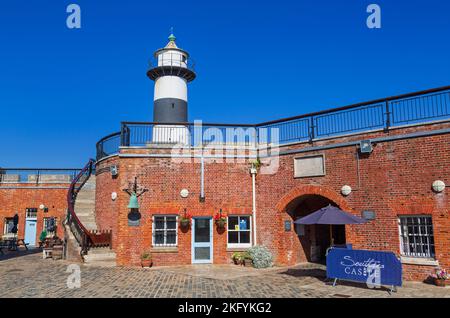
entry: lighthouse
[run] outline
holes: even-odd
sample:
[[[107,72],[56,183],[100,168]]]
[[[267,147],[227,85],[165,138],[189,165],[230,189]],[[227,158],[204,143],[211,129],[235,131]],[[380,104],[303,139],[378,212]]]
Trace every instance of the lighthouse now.
[[[195,79],[196,75],[189,61],[190,56],[188,52],[179,48],[175,43],[176,37],[171,33],[168,39],[168,44],[163,48],[158,50],[154,53],[155,63],[147,72],[147,76],[155,82],[154,87],[154,96],[153,121],[154,123],[152,141],[156,143],[187,143],[189,140],[189,135],[188,128],[184,125],[173,125],[179,123],[186,123],[188,120],[187,105],[188,101],[187,84]]]

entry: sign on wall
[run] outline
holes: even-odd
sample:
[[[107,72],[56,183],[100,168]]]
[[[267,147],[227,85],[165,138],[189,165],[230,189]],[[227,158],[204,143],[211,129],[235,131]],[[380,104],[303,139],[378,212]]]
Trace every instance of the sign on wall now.
[[[303,177],[325,176],[325,161],[323,155],[316,155],[314,156],[302,157],[298,158],[294,158],[294,177],[298,178]]]
[[[330,278],[370,283],[379,285],[402,286],[402,265],[394,253],[389,252],[362,250],[356,250],[340,248],[332,248],[329,252],[326,259],[327,265],[327,277]]]

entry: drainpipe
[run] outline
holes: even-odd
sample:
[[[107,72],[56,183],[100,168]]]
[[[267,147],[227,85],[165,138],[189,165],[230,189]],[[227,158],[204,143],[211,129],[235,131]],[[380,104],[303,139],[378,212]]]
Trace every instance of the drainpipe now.
[[[204,202],[205,201],[204,184],[204,158],[202,153],[201,160],[201,172],[200,189],[200,199],[199,197],[200,202]]]
[[[253,230],[253,245],[257,245],[257,236],[256,207],[256,180],[257,168],[253,167],[249,169],[252,176],[252,210]]]

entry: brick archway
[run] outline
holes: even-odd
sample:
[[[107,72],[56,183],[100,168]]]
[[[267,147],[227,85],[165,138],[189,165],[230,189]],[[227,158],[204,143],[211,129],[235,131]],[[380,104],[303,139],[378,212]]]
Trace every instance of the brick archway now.
[[[280,199],[275,208],[281,213],[285,213],[287,205],[297,198],[306,195],[316,195],[324,197],[335,203],[343,210],[349,212],[353,211],[348,204],[341,195],[332,190],[322,186],[306,185],[308,186],[300,186],[295,188],[291,190]]]

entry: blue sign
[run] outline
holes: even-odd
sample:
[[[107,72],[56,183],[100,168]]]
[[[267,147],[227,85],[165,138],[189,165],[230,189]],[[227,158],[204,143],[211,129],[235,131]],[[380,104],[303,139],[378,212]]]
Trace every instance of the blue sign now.
[[[327,266],[327,277],[331,278],[384,285],[397,286],[402,286],[402,267],[400,262],[393,252],[389,252],[362,250],[357,250],[341,248],[332,248],[329,252],[326,258]]]

